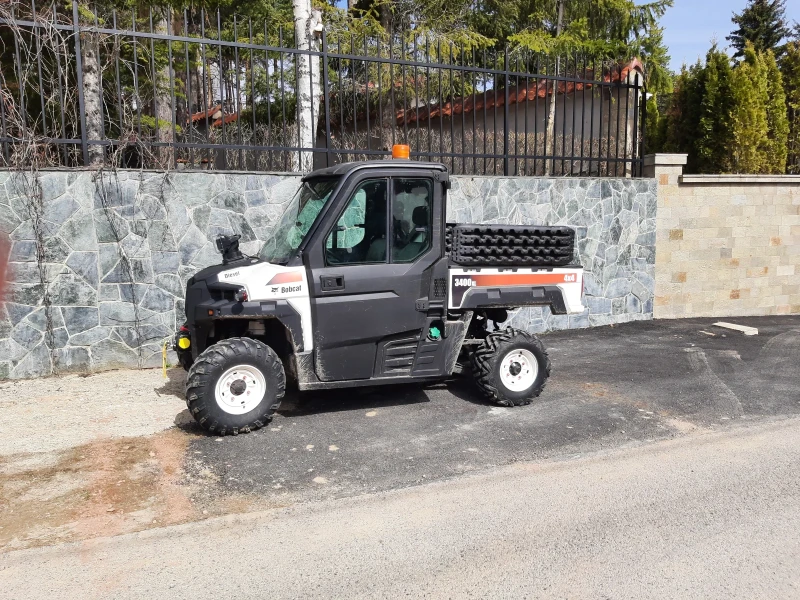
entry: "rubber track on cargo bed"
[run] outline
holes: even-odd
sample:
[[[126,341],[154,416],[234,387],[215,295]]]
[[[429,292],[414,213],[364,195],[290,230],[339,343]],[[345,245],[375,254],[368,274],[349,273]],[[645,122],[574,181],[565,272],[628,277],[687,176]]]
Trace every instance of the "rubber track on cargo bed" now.
[[[563,226],[484,225],[464,224],[448,224],[446,231],[446,246],[451,262],[466,266],[565,266],[573,263],[575,240],[575,233],[573,229]]]

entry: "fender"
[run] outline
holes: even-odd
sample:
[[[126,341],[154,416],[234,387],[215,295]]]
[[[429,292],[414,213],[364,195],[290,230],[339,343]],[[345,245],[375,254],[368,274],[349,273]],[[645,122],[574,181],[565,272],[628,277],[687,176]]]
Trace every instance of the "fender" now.
[[[203,351],[215,320],[254,320],[276,318],[285,326],[291,335],[295,352],[307,352],[313,349],[311,314],[307,280],[304,267],[286,267],[263,262],[247,260],[220,266],[210,267],[199,272],[188,281],[186,291],[186,316],[192,336],[193,355]],[[247,300],[237,301],[234,294],[243,288],[247,293]]]

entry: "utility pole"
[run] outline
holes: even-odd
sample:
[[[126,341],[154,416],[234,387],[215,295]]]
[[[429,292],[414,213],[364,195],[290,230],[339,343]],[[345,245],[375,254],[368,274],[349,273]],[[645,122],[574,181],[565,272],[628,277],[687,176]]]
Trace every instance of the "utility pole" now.
[[[552,150],[551,155],[554,156],[556,151],[555,128],[555,122],[557,90],[558,84],[557,80],[553,80],[550,96],[550,103],[546,126],[546,137],[549,147],[552,143]],[[563,20],[564,0],[557,0],[557,11],[556,38],[558,38],[562,32]],[[555,158],[552,162],[545,160],[545,175],[551,175],[551,165],[555,167]],[[557,55],[556,60],[555,74],[557,77],[560,72],[560,55]],[[550,148],[545,149],[546,153]]]

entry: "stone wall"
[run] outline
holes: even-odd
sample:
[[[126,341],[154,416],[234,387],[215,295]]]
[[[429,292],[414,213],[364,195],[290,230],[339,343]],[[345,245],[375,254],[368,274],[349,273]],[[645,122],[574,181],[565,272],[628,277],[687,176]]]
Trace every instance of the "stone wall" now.
[[[686,161],[686,155],[654,155],[647,158],[647,171],[658,180],[658,235],[657,240],[655,318],[714,316],[723,317],[800,313],[800,176],[682,175],[682,168]]]
[[[255,254],[267,238],[300,180],[297,175],[123,171],[102,173],[71,170],[40,172],[37,183],[20,175],[0,171],[0,227],[12,236],[11,268],[13,281],[8,300],[0,311],[0,378],[20,378],[72,371],[93,371],[124,366],[158,366],[161,362],[161,347],[183,321],[183,290],[187,279],[200,268],[219,262],[213,240],[220,233],[241,233],[243,251]],[[654,180],[547,179],[539,178],[455,177],[449,199],[448,220],[482,223],[567,224],[576,228],[580,260],[586,269],[586,314],[567,317],[551,315],[548,308],[522,309],[513,316],[514,325],[535,331],[606,324],[653,317],[656,185]],[[49,296],[50,310],[45,309],[45,289]],[[39,244],[44,258],[37,260]]]
[[[575,229],[579,261],[585,269],[585,292],[583,301],[587,309],[583,314],[566,316],[553,315],[547,307],[521,308],[512,318],[513,326],[537,332],[557,329],[578,328],[652,318],[654,281],[655,244],[656,182],[650,179],[454,177],[448,208],[448,220],[456,222],[567,225]]]

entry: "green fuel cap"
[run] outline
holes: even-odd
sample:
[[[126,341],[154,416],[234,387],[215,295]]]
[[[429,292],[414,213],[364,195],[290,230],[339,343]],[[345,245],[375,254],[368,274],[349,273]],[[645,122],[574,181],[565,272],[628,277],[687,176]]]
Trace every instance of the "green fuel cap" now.
[[[441,337],[441,333],[438,327],[430,327],[429,332],[429,338],[433,340],[439,340]]]

